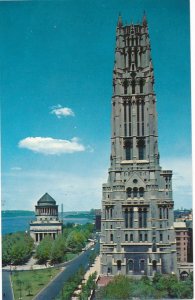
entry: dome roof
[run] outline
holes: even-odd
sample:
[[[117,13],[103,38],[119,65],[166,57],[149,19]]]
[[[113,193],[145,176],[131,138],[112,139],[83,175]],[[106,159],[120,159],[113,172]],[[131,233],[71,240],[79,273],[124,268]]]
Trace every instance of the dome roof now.
[[[38,200],[37,204],[40,205],[56,205],[56,201],[47,193],[46,193]]]

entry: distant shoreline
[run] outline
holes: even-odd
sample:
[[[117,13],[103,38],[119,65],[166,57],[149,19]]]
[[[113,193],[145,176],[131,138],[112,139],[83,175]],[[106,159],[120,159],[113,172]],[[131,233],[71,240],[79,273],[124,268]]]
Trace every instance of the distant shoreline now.
[[[1,212],[2,226],[2,235],[8,234],[20,231],[29,231],[29,224],[31,220],[35,218],[35,212],[33,211],[21,210],[5,210]],[[82,211],[84,212],[75,212],[71,211],[73,212],[63,212],[63,217],[61,213],[59,213],[59,219],[63,218],[63,220],[64,224],[71,223],[79,224],[92,223],[94,219],[94,214],[90,212]]]

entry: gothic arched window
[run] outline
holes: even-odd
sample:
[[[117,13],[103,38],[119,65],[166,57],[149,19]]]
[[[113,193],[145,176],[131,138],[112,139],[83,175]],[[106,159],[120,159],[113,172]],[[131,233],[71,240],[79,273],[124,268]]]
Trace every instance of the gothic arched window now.
[[[157,267],[157,263],[156,260],[153,260],[152,263],[153,270],[156,271]]]
[[[131,197],[132,189],[131,188],[127,188],[127,197],[130,198]]]
[[[133,197],[135,197],[136,198],[138,194],[138,188],[134,187],[133,190]]]
[[[144,195],[144,188],[142,187],[140,188],[139,189],[139,193],[140,197],[143,197]]]

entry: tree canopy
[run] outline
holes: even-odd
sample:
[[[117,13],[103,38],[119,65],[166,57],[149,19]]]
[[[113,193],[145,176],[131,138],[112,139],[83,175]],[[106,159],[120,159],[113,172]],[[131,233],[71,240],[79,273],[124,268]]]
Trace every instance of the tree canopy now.
[[[29,258],[31,256],[34,245],[34,242],[30,235],[24,232],[20,232],[16,233],[10,234],[3,236],[2,241],[2,261],[3,265],[10,264],[18,265],[21,264],[25,263]]]

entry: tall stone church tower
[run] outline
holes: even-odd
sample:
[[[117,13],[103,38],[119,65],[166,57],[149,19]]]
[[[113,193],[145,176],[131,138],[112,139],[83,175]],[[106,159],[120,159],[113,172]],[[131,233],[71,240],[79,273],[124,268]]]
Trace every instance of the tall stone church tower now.
[[[123,25],[121,16],[119,16],[116,32],[115,64],[113,74],[112,121],[111,152],[109,174],[107,183],[103,185],[101,243],[101,273],[111,275],[121,274],[153,276],[155,272],[166,273],[177,273],[175,237],[173,223],[172,176],[172,170],[162,170],[159,164],[156,101],[156,96],[154,90],[154,76],[151,55],[151,51],[147,20],[144,14],[142,24]]]

